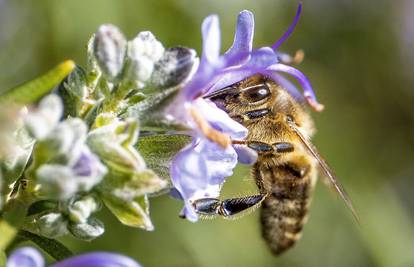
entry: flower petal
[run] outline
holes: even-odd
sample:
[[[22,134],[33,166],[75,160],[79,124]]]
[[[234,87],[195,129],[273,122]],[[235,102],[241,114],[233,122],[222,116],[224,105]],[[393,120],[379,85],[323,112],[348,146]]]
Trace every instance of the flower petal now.
[[[142,266],[132,259],[128,257],[118,254],[106,252],[95,252],[93,253],[89,253],[73,257],[70,258],[55,264],[49,267],[74,267],[72,266],[81,267],[140,267]]]
[[[277,54],[269,47],[262,47],[262,48],[255,50],[251,52],[251,56],[248,62],[241,66],[230,68],[224,69],[215,75],[216,82],[209,88],[207,94],[213,93],[215,91],[226,87],[242,80],[248,77],[258,73],[263,73],[266,68],[271,65],[278,63]]]
[[[178,191],[181,195],[183,199],[187,199],[191,197],[198,188],[202,188],[206,186],[207,182],[207,170],[205,162],[201,156],[194,149],[197,144],[197,141],[194,141],[193,143],[183,149],[176,155],[172,161],[171,166],[171,174],[172,182],[174,186]]]
[[[23,247],[25,248],[20,248],[14,251],[10,256],[7,261],[6,267],[43,267],[44,265],[44,260],[42,256],[36,249],[29,247]]]
[[[257,160],[258,155],[257,154],[253,149],[251,149],[244,145],[233,145],[233,147],[235,150],[237,154],[239,163],[244,164],[250,165],[256,162]]]
[[[304,97],[297,87],[289,80],[285,77],[278,73],[274,72],[268,72],[267,75],[274,81],[287,91],[288,91],[290,95],[291,95],[297,100],[301,102],[303,102],[305,101]]]
[[[206,197],[218,197],[222,184],[226,177],[233,175],[233,169],[237,163],[237,155],[234,149],[230,146],[224,149],[217,144],[202,137],[197,137],[193,143],[179,152],[173,160],[171,166],[171,171],[172,183],[181,196],[185,203],[185,207],[182,214],[189,220],[195,222],[199,218],[191,204],[193,200]]]
[[[224,54],[225,59],[226,57],[227,64],[234,65],[240,64],[249,58],[249,55],[252,50],[253,39],[254,31],[254,15],[249,11],[245,10],[239,13],[234,40],[232,47]]]
[[[275,42],[272,47],[273,50],[277,50],[280,46],[291,34],[295,28],[299,20],[302,9],[302,3],[299,3],[295,17],[292,23],[289,27],[287,31],[282,35],[282,37]]]
[[[306,98],[308,102],[312,101],[314,106],[311,107],[315,108],[319,112],[318,108],[322,108],[323,110],[323,105],[319,104],[317,100],[309,80],[304,74],[295,68],[292,67],[287,65],[281,64],[273,64],[266,69],[268,70],[278,72],[282,72],[287,73],[294,77],[302,87],[303,89],[303,94],[305,98]]]
[[[243,66],[244,68],[248,67],[258,69],[263,69],[270,65],[278,63],[278,58],[276,53],[269,47],[262,47],[252,52],[251,59]]]
[[[224,182],[224,178],[231,176],[233,173],[233,169],[237,163],[237,155],[234,150],[232,146],[230,146],[224,149],[216,143],[203,138],[195,148],[195,149],[204,159],[207,168],[208,174],[208,186],[220,185]]]
[[[200,98],[193,102],[193,105],[209,123],[212,127],[221,132],[229,135],[235,139],[241,139],[247,137],[248,130],[243,126],[229,117],[227,113],[217,107],[212,101]]]
[[[220,53],[221,40],[220,35],[219,20],[217,15],[211,15],[204,19],[202,26],[203,48],[202,61],[206,60],[207,62],[212,63],[218,60]]]

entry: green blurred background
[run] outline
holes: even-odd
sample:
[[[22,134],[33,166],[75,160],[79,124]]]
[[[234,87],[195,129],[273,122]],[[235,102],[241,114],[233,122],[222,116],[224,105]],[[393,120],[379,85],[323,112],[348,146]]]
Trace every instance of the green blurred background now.
[[[278,258],[271,255],[261,238],[257,211],[237,220],[208,220],[193,224],[178,218],[182,203],[165,196],[153,199],[151,205],[152,216],[156,229],[153,233],[123,226],[105,210],[100,213],[106,224],[106,234],[91,243],[85,243],[68,238],[61,240],[77,253],[95,250],[115,251],[131,256],[147,267],[242,266],[414,266],[414,114],[414,76],[412,72],[414,65],[414,1],[305,0],[303,15],[294,35],[283,45],[282,50],[292,53],[302,47],[306,53],[305,61],[299,68],[310,77],[320,101],[326,105],[326,112],[314,115],[318,130],[314,141],[329,162],[348,191],[361,217],[361,226],[357,225],[343,203],[334,192],[319,182],[316,190],[310,218],[302,239],[295,248]],[[212,13],[220,14],[224,50],[231,45],[237,13],[245,8],[253,11],[256,17],[255,47],[270,45],[283,33],[293,18],[298,1],[286,0],[216,0],[212,1],[192,0],[69,0],[0,0],[0,91],[5,90],[44,72],[68,57],[85,66],[85,47],[87,40],[101,23],[113,23],[120,27],[130,39],[143,30],[151,30],[165,46],[185,45],[201,51],[200,25],[203,18]],[[248,168],[240,167],[225,185],[223,197],[254,192],[254,186],[248,175]]]

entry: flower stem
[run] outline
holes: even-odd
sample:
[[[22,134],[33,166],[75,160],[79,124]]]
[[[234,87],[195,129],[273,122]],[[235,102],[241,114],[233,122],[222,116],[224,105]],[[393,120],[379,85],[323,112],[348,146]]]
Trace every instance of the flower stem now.
[[[103,112],[116,112],[119,106],[119,104],[128,94],[131,88],[131,84],[127,82],[123,82],[115,86],[110,96],[104,101],[103,106]]]
[[[34,243],[55,259],[56,261],[60,261],[64,259],[72,256],[73,254],[68,248],[58,241],[53,239],[46,238],[24,230],[20,230],[18,233],[17,237],[21,240],[26,240],[30,241]]]

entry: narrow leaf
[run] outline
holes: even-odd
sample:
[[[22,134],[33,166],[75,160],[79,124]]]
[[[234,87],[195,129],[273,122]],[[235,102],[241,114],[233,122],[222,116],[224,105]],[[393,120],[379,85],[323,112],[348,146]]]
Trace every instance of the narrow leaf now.
[[[172,159],[181,149],[191,142],[191,138],[186,135],[158,134],[143,136],[139,137],[139,141],[136,147],[145,160],[149,168],[153,170],[158,176],[166,180],[169,180],[169,166]]]
[[[37,78],[12,89],[1,95],[0,96],[0,103],[9,102],[20,104],[24,104],[23,105],[32,103],[36,101],[56,87],[66,76],[70,74],[75,67],[75,63],[71,60],[67,60],[58,65],[54,68],[45,74]]]
[[[128,202],[123,200],[119,198],[110,198],[108,197],[103,199],[104,203],[109,209],[118,219],[122,223],[127,226],[141,228],[151,232],[154,228],[149,215],[148,199],[144,196],[140,197]]]

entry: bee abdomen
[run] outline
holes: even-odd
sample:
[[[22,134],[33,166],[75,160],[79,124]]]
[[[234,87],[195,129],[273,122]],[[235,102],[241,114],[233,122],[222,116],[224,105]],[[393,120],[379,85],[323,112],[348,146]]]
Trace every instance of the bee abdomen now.
[[[261,214],[262,234],[269,246],[272,252],[276,254],[280,254],[294,245],[296,241],[300,239],[307,212],[307,205],[300,203],[300,200],[293,200],[287,199],[282,201],[273,196],[269,196],[262,204]]]
[[[262,202],[261,215],[262,233],[263,237],[274,254],[280,254],[294,245],[301,236],[303,227],[306,221],[308,212],[308,208],[311,198],[311,193],[313,186],[310,175],[299,176],[287,166],[274,166],[270,169],[266,168],[259,168],[261,177],[265,184],[262,184],[262,190],[267,191],[268,195],[266,199]]]

